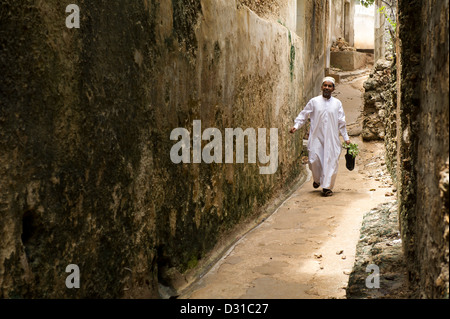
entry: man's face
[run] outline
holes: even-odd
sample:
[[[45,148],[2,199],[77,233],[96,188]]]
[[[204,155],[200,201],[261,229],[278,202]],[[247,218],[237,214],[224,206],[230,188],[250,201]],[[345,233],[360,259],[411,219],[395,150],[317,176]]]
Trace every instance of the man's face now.
[[[326,81],[322,84],[322,88],[321,88],[323,93],[323,97],[327,98],[328,100],[331,96],[331,94],[334,90],[335,89],[333,83],[328,81]]]

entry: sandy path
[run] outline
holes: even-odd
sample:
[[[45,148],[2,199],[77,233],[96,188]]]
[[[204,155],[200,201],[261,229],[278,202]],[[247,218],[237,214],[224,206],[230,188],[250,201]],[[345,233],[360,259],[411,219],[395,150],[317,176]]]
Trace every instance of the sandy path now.
[[[345,167],[345,160],[343,152],[340,159],[340,166],[333,197],[326,198],[321,196],[321,189],[313,190],[311,178],[291,195],[278,210],[234,245],[220,261],[202,278],[188,289],[180,298],[203,299],[231,299],[244,298],[248,299],[345,298],[345,288],[354,262],[356,245],[358,241],[363,214],[379,204],[393,199],[384,195],[391,190],[381,179],[375,177],[380,170],[383,153],[381,143],[364,143],[357,137],[352,137],[352,142],[357,142],[361,150],[355,170],[350,172]],[[356,121],[360,113],[361,103],[361,91],[358,86],[362,86],[363,80],[347,84],[343,83],[336,89],[336,96],[342,100],[347,116],[347,122]]]

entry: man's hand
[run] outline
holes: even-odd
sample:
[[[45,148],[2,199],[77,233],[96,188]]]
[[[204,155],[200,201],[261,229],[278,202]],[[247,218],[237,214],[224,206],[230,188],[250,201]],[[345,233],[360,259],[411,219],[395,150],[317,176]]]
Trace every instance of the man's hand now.
[[[346,140],[348,141],[345,141],[348,146],[351,142],[350,141],[350,140]]]
[[[291,134],[295,133],[297,130],[295,127],[292,127],[292,129],[290,131]]]

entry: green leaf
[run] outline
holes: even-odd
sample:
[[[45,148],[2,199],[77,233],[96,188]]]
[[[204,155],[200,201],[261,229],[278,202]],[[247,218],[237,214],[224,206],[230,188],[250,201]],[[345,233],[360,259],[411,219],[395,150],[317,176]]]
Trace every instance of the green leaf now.
[[[344,149],[348,149],[348,153],[353,156],[354,159],[359,153],[358,145],[355,143],[346,144],[345,141],[342,145]]]

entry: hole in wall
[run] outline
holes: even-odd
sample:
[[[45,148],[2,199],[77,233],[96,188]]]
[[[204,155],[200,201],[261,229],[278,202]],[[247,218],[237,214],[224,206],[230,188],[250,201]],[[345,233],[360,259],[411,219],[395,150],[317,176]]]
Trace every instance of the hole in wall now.
[[[29,262],[34,262],[36,255],[36,249],[39,245],[40,238],[43,230],[42,225],[39,220],[38,214],[33,210],[29,210],[24,213],[22,219],[22,228],[21,239],[24,249],[26,257]]]
[[[32,238],[36,231],[36,217],[34,212],[32,211],[26,211],[23,216],[22,221],[22,230],[21,239],[24,246],[27,246]]]
[[[165,246],[159,246],[157,249],[157,258],[156,263],[157,261],[158,275],[158,291],[161,299],[175,299],[178,297],[178,293],[174,288],[172,284],[172,279],[168,271],[170,268],[170,258],[164,254],[165,250]]]
[[[170,286],[170,282],[167,280],[166,273],[166,272],[169,267],[170,261],[168,257],[164,255],[164,247],[160,246],[157,249],[157,258],[156,260],[158,272],[158,282],[166,286]]]

